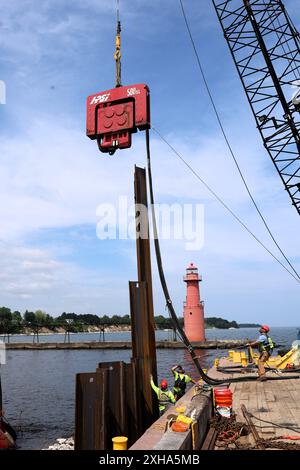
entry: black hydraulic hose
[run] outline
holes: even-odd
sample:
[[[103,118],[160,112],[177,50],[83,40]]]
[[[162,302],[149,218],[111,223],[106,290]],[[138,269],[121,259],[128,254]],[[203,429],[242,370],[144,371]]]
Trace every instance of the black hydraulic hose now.
[[[146,140],[147,162],[148,175],[150,196],[154,243],[156,256],[157,266],[161,283],[167,306],[172,322],[182,341],[185,345],[202,379],[207,383],[211,385],[229,384],[232,382],[248,381],[257,380],[256,376],[247,376],[240,378],[234,378],[221,380],[210,377],[204,372],[200,364],[197,356],[193,347],[180,324],[171,300],[166,281],[163,268],[161,256],[160,245],[158,235],[155,211],[155,204],[153,188],[151,165],[150,138],[149,129],[146,129]],[[279,377],[275,379],[277,380],[291,378],[296,378],[294,377],[285,377],[283,378]]]
[[[248,373],[251,369],[256,370],[257,370],[257,366],[256,365],[250,366],[252,365],[244,366],[236,365],[238,366],[233,366],[217,367],[217,371],[223,373],[228,373],[226,374],[233,373],[239,373],[246,370]],[[300,374],[300,368],[282,369],[278,370],[278,369],[266,366],[265,365],[265,369],[269,371],[273,371],[275,373],[296,373]]]
[[[223,372],[225,370],[231,370],[242,369],[249,368],[250,366],[254,368],[255,367],[257,366],[250,364],[247,366],[237,365],[223,366],[219,366],[217,367],[217,371]]]
[[[213,379],[206,375],[202,368],[196,355],[195,351],[180,324],[172,303],[169,293],[162,264],[161,254],[159,241],[157,227],[154,203],[155,205],[152,180],[151,161],[150,142],[149,129],[146,129],[146,138],[147,160],[147,164],[150,196],[152,220],[154,240],[156,258],[159,275],[167,306],[172,322],[184,344],[187,348],[196,367],[202,379],[207,383],[213,385],[224,383],[222,380]]]

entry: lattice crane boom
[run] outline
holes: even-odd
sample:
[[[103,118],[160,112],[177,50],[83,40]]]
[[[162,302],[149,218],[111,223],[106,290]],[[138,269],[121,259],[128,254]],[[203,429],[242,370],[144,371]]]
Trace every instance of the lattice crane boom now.
[[[299,97],[300,79],[300,39],[299,34],[292,23],[281,0],[212,0],[248,99],[265,146],[280,176],[296,210],[300,215],[300,101]]]

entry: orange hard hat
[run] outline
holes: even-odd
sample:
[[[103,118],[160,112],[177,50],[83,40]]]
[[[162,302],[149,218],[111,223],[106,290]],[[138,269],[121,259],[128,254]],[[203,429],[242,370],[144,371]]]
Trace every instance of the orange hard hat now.
[[[168,384],[166,380],[162,380],[160,384],[160,388],[163,390],[167,389],[168,388]]]
[[[269,326],[265,325],[262,325],[261,328],[262,329],[266,331],[267,332],[269,332],[270,329]]]

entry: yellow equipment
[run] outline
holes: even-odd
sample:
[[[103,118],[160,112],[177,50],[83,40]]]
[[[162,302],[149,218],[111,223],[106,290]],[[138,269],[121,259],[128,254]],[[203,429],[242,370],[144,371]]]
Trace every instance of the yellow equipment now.
[[[294,344],[290,350],[282,357],[278,355],[274,357],[271,356],[266,363],[269,367],[281,370],[286,368],[289,366],[300,366],[300,357],[299,344]],[[226,359],[236,364],[240,364],[245,367],[249,364],[257,364],[258,359],[260,354],[254,352],[251,346],[249,346],[248,349],[250,360],[249,362],[245,352],[230,350]],[[218,366],[219,364],[217,360],[215,360],[215,365]]]
[[[276,363],[276,368],[279,369],[284,369],[289,365],[299,366],[299,345],[296,345],[292,347],[292,348],[289,352],[282,357],[279,357]],[[269,364],[269,359],[268,362]]]
[[[187,416],[183,415],[180,414],[177,418],[176,421],[179,422],[180,422],[180,421],[185,423],[186,424],[190,427],[190,426],[193,422],[194,420],[191,418]]]
[[[124,436],[120,436],[112,438],[113,446],[113,450],[127,450],[127,444],[128,438]]]

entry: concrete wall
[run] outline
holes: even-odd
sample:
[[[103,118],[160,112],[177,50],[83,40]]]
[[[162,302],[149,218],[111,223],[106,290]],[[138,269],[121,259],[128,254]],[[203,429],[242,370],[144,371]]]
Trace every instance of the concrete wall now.
[[[205,438],[209,421],[212,415],[212,392],[204,392],[194,396],[195,391],[195,387],[192,387],[176,404],[171,406],[134,444],[129,450],[185,450],[200,449],[201,445]],[[186,432],[175,432],[168,428],[168,417],[179,414],[175,409],[181,406],[186,406],[186,410],[184,414],[193,418],[194,422],[192,426],[194,432],[190,429]]]

